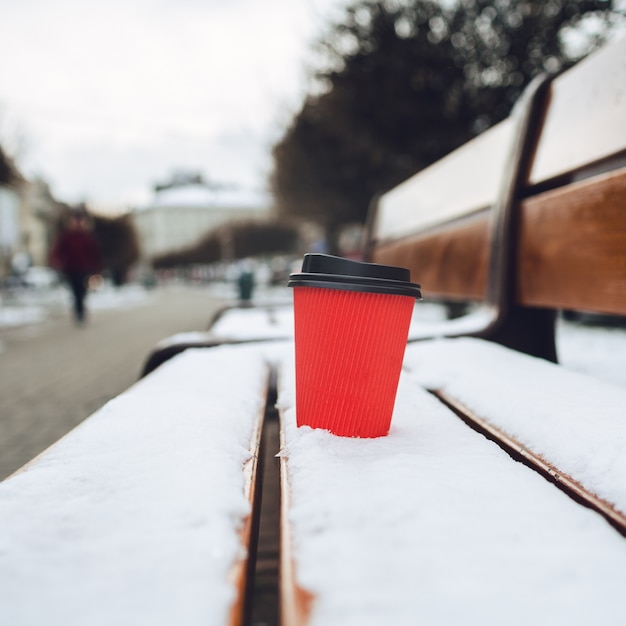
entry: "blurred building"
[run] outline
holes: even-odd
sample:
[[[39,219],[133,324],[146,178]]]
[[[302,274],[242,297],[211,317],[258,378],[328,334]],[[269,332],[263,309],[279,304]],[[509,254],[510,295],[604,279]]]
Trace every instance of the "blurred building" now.
[[[17,249],[19,241],[19,195],[16,190],[8,186],[0,185],[0,278],[6,275],[10,269],[13,256]]]
[[[228,222],[235,220],[264,218],[269,215],[272,203],[269,194],[247,189],[211,186],[200,180],[176,182],[166,187],[156,187],[154,199],[151,203],[134,211],[132,216],[139,239],[142,259],[147,261],[161,254],[183,249],[197,243],[202,236]]]
[[[49,250],[61,209],[61,204],[52,196],[48,184],[40,179],[25,181],[21,188],[20,217],[20,241],[19,246],[20,252],[29,256],[32,265],[39,266],[48,265]]]
[[[29,267],[47,265],[49,247],[55,222],[58,217],[59,204],[52,196],[47,183],[39,179],[27,180],[15,169],[10,179],[6,175],[0,182],[0,278],[11,273],[21,274]]]

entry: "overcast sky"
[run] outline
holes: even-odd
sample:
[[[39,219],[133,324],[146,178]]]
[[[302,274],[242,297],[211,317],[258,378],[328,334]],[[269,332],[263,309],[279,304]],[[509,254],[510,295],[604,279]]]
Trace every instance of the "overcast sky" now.
[[[270,164],[269,149],[300,103],[306,84],[306,69],[313,59],[311,46],[331,17],[336,16],[345,0],[0,0],[0,142],[17,155],[18,164],[26,175],[40,174],[49,182],[56,197],[67,202],[87,201],[101,208],[140,204],[150,200],[153,183],[167,179],[174,169],[187,168],[203,172],[210,180],[258,187],[264,185]]]

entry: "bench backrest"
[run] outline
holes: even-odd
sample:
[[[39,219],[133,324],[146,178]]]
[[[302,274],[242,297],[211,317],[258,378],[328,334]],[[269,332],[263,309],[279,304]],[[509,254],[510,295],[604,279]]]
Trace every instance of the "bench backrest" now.
[[[510,284],[511,299],[514,306],[577,309],[626,315],[626,38],[609,45],[547,83],[538,94],[522,134],[515,114],[380,197],[370,216],[368,255],[372,261],[410,267],[414,280],[421,281],[425,298],[449,301],[489,301],[492,276],[498,269],[494,238],[497,232],[497,215],[509,185],[513,237]],[[510,157],[525,150],[523,158]]]

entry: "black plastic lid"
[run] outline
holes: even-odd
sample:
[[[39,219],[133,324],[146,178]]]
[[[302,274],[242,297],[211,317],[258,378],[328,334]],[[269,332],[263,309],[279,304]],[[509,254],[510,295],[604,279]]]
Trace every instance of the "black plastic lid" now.
[[[313,287],[365,292],[410,296],[421,300],[420,284],[410,282],[410,271],[405,268],[357,261],[324,254],[310,253],[304,256],[302,272],[290,274],[288,287]]]

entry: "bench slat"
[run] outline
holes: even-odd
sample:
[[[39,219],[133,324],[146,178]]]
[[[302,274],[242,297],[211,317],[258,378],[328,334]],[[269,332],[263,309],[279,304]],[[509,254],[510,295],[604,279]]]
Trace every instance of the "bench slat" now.
[[[280,500],[281,504],[280,519],[280,579],[279,583],[280,593],[280,612],[281,624],[288,626],[305,626],[309,618],[314,598],[312,594],[298,584],[296,577],[296,566],[291,537],[289,520],[290,502],[290,494],[291,490],[287,462],[287,457],[280,455]],[[286,445],[284,430],[280,428],[280,449],[284,450]]]
[[[563,472],[556,466],[542,456],[527,448],[516,439],[477,414],[453,396],[444,392],[435,392],[438,397],[446,404],[452,408],[477,430],[486,434],[515,457],[519,457],[555,483],[561,486],[569,493],[600,513],[617,528],[620,532],[626,536],[626,514],[616,510],[614,505],[592,492],[571,476]]]
[[[509,118],[489,129],[469,143],[463,146],[382,196],[376,212],[375,239],[380,242],[408,235],[492,206],[496,199],[502,183],[513,139],[514,127],[513,120]]]
[[[256,347],[241,346],[187,351],[169,361],[109,403],[20,472],[0,484],[0,623],[15,626],[30,626],[35,623],[69,626],[104,624],[201,625],[240,623],[249,549],[251,516],[260,427],[267,397],[268,369],[263,353]]]
[[[623,591],[626,580],[626,541],[596,513],[584,508],[474,431],[403,373],[389,437],[371,440],[338,438],[326,432],[295,427],[291,365],[283,365],[279,401],[284,439],[283,456],[290,500],[283,531],[289,533],[294,568],[291,598],[301,619],[294,624],[334,626],[352,623],[364,626],[382,624],[462,624],[487,626],[496,624],[523,625],[543,620],[571,625],[592,623],[600,610],[617,624],[626,619]]]
[[[255,516],[260,513],[254,509],[258,506],[257,497],[261,479],[259,475],[259,459],[261,452],[261,439],[263,426],[265,403],[257,408],[258,410],[250,438],[250,456],[243,466],[244,482],[244,495],[250,507],[250,513],[243,519],[243,526],[239,532],[240,545],[245,549],[230,569],[229,576],[236,591],[236,596],[231,605],[228,626],[244,626],[247,615],[252,571],[249,559],[250,555],[253,550],[253,542],[257,539],[252,535],[253,531]],[[263,398],[268,396],[269,374],[267,371],[265,391]]]
[[[549,94],[549,104],[540,135],[537,149],[529,175],[529,185],[535,185],[578,170],[606,158],[623,153],[626,149],[626,37],[621,39],[591,55],[553,81]]]
[[[371,256],[374,262],[390,265],[396,265],[409,268],[414,279],[421,283],[425,298],[445,297],[446,299],[471,300],[481,300],[485,298],[489,258],[489,214],[483,211],[474,215],[423,233],[377,246]]]
[[[624,235],[626,231],[626,212],[623,207],[626,196],[626,167],[615,172],[601,175],[558,189],[545,192],[521,202],[518,253],[516,303],[526,306],[575,309],[626,315],[626,257],[624,253]],[[473,218],[449,224],[440,228],[378,247],[372,257],[377,262],[408,267],[415,278],[420,280],[426,297],[433,298],[481,300],[485,298],[489,248],[489,215],[481,212]]]
[[[609,313],[626,314],[626,252],[624,243],[626,234],[626,166],[616,172],[599,176],[530,198],[522,203],[517,282],[518,286],[517,301],[529,306],[545,306],[553,308],[578,309]]]
[[[514,352],[492,343],[475,339],[426,341],[409,345],[404,363],[416,380],[439,395],[482,428],[501,441],[599,510],[626,534],[626,459],[623,452],[626,441],[626,390],[540,359]]]

